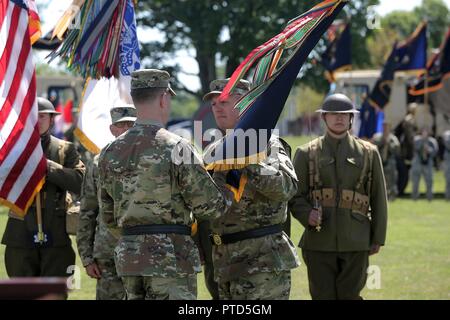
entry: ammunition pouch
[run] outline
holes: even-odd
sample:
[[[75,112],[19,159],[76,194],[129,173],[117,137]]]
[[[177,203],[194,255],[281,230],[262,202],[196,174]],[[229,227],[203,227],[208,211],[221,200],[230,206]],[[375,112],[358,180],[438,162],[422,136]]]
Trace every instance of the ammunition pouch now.
[[[348,209],[360,214],[367,216],[369,211],[369,197],[360,193],[354,191],[348,190],[342,190],[337,207],[343,209]],[[323,188],[325,189],[315,190],[312,192],[314,199],[320,203],[322,207],[336,207],[336,195],[334,189],[330,188]]]
[[[336,204],[336,198],[335,194],[334,189],[330,188],[324,188],[319,190],[315,190],[312,192],[314,199],[315,200],[317,200],[324,207],[334,207]]]
[[[349,209],[356,213],[358,213],[367,216],[369,211],[369,197],[360,193],[354,191],[348,190],[342,190],[342,191],[338,207],[344,209]]]
[[[78,227],[79,221],[80,205],[80,201],[74,202],[71,195],[68,191],[66,194],[65,202],[66,220],[66,230],[67,234],[72,235],[76,235]]]

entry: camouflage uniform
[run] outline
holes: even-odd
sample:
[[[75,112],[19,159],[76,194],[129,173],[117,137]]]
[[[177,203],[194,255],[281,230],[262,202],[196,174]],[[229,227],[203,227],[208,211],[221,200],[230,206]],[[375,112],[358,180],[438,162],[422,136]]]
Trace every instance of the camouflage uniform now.
[[[93,263],[97,264],[101,272],[101,277],[97,282],[96,290],[97,292],[96,296],[97,300],[121,300],[125,298],[125,292],[122,281],[117,274],[114,262],[114,250],[117,240],[107,229],[101,217],[99,210],[97,193],[98,177],[98,161],[99,155],[96,155],[87,170],[83,181],[80,211],[80,221],[78,226],[77,239],[78,250],[84,267]],[[136,119],[136,109],[131,105],[112,108],[110,112],[113,126],[122,122],[128,122],[133,123]]]
[[[97,281],[96,290],[96,298],[99,300],[119,300],[124,299],[125,295],[123,284],[121,279],[117,274],[114,262],[114,250],[117,240],[107,229],[99,212],[97,192],[98,174],[98,163],[99,155],[96,155],[87,170],[83,181],[82,190],[79,222],[77,234],[77,244],[78,250],[83,266],[85,267],[95,262],[98,266],[101,272],[101,278]],[[111,114],[112,124],[116,124],[120,122],[135,122],[136,111],[133,106],[125,106],[111,109]]]
[[[248,300],[263,299],[288,299],[290,294],[291,282],[290,270],[299,266],[299,260],[294,245],[284,232],[280,231],[275,233],[243,240],[232,243],[222,244],[216,240],[213,249],[214,278],[218,282],[220,299],[244,299]],[[211,229],[215,238],[219,235],[228,235],[276,225],[282,226],[287,217],[287,202],[295,193],[297,189],[297,177],[293,169],[292,163],[279,139],[272,136],[268,146],[269,157],[258,165],[250,165],[243,169],[234,171],[245,177],[247,181],[239,202],[234,201],[227,214],[211,222]],[[227,183],[227,176],[231,171],[216,171],[212,177],[225,191]],[[214,144],[209,148],[214,148]]]
[[[184,227],[189,232],[194,216],[200,219],[209,219],[218,217],[226,211],[226,201],[220,191],[202,165],[202,161],[188,141],[167,131],[157,121],[138,119],[133,127],[102,151],[99,161],[100,182],[100,204],[105,224],[119,240],[115,250],[115,259],[117,271],[123,280],[128,299],[195,299],[197,294],[196,285],[196,275],[201,269],[198,250],[190,235],[159,231],[152,233],[143,231],[130,234],[130,230],[169,227]],[[168,87],[169,73],[157,70],[141,70],[132,74],[132,88]],[[188,157],[192,164],[172,160],[172,156],[180,150]]]
[[[436,157],[438,150],[438,146],[437,142],[433,137],[429,137],[425,138],[421,135],[417,135],[414,140],[414,156],[412,161],[411,170],[411,178],[413,185],[412,195],[412,199],[416,200],[419,196],[419,184],[421,175],[423,175],[425,180],[427,192],[427,199],[431,201],[433,197],[433,170],[434,158]]]
[[[445,151],[444,152],[444,165],[446,184],[446,189],[445,196],[447,200],[450,200],[450,130],[448,130],[444,132],[443,139]]]
[[[79,222],[77,234],[77,247],[82,263],[84,267],[96,262],[101,271],[101,278],[97,281],[96,290],[96,299],[101,300],[120,300],[126,297],[121,279],[117,275],[114,262],[114,249],[117,241],[107,229],[103,221],[99,215],[99,211],[97,193],[98,167],[98,161],[99,155],[96,155],[91,164],[87,169],[84,181],[83,180]]]
[[[396,136],[390,133],[387,138],[381,133],[377,133],[373,138],[374,144],[376,145],[381,156],[386,183],[387,192],[389,200],[394,200],[398,193],[398,185],[397,187],[398,180],[397,159],[400,155],[400,144]]]

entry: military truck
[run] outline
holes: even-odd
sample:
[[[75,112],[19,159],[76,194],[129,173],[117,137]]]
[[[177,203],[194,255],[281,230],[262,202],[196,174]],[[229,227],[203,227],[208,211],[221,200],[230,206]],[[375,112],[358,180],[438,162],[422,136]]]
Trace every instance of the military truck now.
[[[60,76],[37,76],[37,95],[47,98],[53,102],[55,106],[60,105],[58,104],[65,105],[68,101],[72,101],[74,107],[77,108],[81,99],[83,87],[84,83],[82,78],[75,77],[71,76],[62,75]]]
[[[429,94],[425,103],[417,103],[416,118],[418,128],[427,128],[431,129],[435,137],[440,138],[446,130],[450,130],[450,81],[446,81],[443,88],[436,92]],[[365,97],[371,92],[381,74],[381,70],[357,70],[339,73],[336,76],[336,86],[335,91],[347,94],[355,103],[357,107],[361,106]],[[408,104],[408,85],[416,76],[412,74],[403,72],[397,72],[393,81],[390,100],[384,109],[385,117],[391,124],[394,130],[399,126],[407,114]],[[399,178],[399,188],[400,194],[405,189],[408,179],[408,167],[400,158],[398,162]],[[356,119],[354,129],[357,133],[359,129],[359,119]]]
[[[450,130],[450,121],[449,117],[450,111],[450,107],[448,103],[447,96],[450,98],[450,86],[447,80],[446,87],[437,92],[428,95],[428,103],[419,103],[417,108],[416,119],[419,128],[424,127],[432,128],[437,137],[441,136],[445,130]],[[370,93],[381,73],[381,70],[357,70],[339,73],[336,76],[336,91],[344,93],[351,97],[357,106],[361,106],[364,98]],[[385,118],[391,122],[393,128],[397,127],[402,121],[407,113],[408,103],[407,84],[416,77],[413,74],[403,72],[397,72],[393,82],[390,101],[384,109]]]

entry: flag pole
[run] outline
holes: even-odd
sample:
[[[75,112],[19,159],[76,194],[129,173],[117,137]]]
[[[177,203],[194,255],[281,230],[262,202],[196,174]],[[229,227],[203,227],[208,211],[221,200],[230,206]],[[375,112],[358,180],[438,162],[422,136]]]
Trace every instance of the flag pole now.
[[[42,213],[41,198],[41,194],[39,191],[36,196],[36,213],[37,217],[38,233],[38,239],[37,239],[41,245],[44,241],[44,237],[42,219]]]

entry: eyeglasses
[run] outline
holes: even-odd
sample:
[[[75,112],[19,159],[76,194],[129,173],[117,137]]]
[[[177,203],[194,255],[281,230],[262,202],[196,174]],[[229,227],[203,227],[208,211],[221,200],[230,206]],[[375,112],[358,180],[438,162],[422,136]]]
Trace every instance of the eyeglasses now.
[[[125,121],[123,122],[119,122],[114,124],[117,128],[121,128],[121,129],[125,127],[131,128],[134,124],[134,122],[130,121]]]

